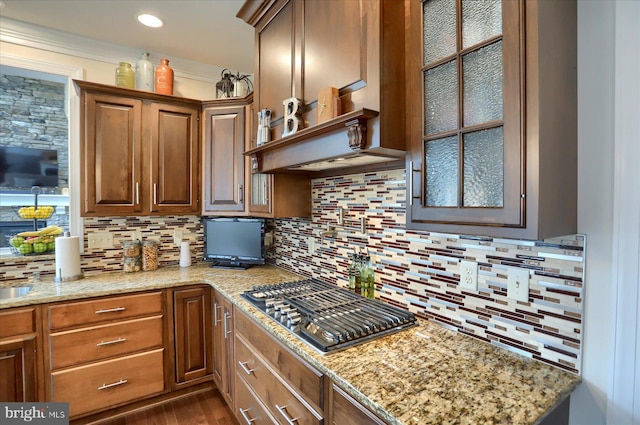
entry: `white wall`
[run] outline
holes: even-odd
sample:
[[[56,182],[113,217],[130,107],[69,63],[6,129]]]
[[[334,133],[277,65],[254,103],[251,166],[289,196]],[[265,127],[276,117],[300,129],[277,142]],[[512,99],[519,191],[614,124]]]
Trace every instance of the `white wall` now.
[[[638,57],[640,53],[640,2],[625,1],[578,0],[578,76],[579,202],[578,231],[587,235],[586,258],[586,307],[583,361],[583,384],[572,394],[570,423],[574,425],[604,424],[623,425],[640,423],[639,405],[636,399],[640,399],[640,381],[637,363],[638,349],[638,250],[640,211],[639,169],[640,159],[639,103],[640,95]]]

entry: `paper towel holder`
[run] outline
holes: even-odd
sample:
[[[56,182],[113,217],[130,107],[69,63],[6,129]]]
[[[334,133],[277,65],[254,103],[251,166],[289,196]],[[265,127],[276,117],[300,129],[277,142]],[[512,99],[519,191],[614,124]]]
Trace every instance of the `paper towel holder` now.
[[[73,275],[69,276],[62,276],[62,268],[57,268],[58,266],[56,263],[56,267],[57,269],[55,271],[54,282],[58,283],[63,282],[73,281],[81,279],[85,276],[84,275],[80,270],[80,273],[78,274]],[[64,232],[63,236],[68,238],[71,234],[67,231],[68,232]],[[78,254],[79,256],[79,252],[78,250]]]

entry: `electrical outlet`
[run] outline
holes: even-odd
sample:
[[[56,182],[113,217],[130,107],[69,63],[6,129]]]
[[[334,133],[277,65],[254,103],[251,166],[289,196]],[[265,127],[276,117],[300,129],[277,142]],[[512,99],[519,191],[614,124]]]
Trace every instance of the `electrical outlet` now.
[[[175,245],[180,245],[183,239],[183,231],[180,229],[175,229],[173,233],[173,241]]]
[[[142,241],[142,233],[140,229],[135,229],[133,233],[133,240],[137,240]]]
[[[308,238],[308,253],[312,255],[314,255],[316,250],[315,243],[315,238],[312,236]]]
[[[515,268],[508,268],[508,281],[507,296],[518,301],[527,302],[529,301],[529,272],[527,269]]]
[[[473,290],[477,290],[477,263],[472,261],[460,261],[460,286],[462,289]]]
[[[108,249],[114,247],[113,242],[113,235],[108,232],[99,232],[95,233],[90,233],[88,236],[88,245],[89,249]]]

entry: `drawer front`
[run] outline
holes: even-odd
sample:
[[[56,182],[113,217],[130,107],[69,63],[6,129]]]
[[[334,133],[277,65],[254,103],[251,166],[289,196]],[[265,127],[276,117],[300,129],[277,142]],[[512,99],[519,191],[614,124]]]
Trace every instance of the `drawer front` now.
[[[75,330],[55,333],[50,336],[51,356],[51,369],[57,369],[91,361],[95,361],[163,346],[163,316],[154,316],[146,318],[137,319]]]
[[[385,423],[357,401],[347,394],[341,389],[334,385],[333,388],[333,400],[332,411],[333,409],[332,422],[335,425],[362,425],[366,424],[377,425],[385,425]]]
[[[73,417],[90,412],[97,411],[108,407],[130,402],[141,398],[162,392],[164,388],[163,361],[163,348],[152,351],[89,365],[52,373],[52,400],[58,402],[69,402],[70,416]]]
[[[305,363],[300,358],[289,351],[276,340],[269,335],[248,317],[236,309],[235,332],[243,336],[246,341],[250,341],[254,347],[259,347],[261,356],[269,362],[278,372],[282,376],[294,386],[299,393],[306,397],[309,402],[314,403],[318,410],[322,410],[323,378],[321,373]]]
[[[270,425],[279,423],[271,415],[257,398],[257,397],[251,390],[243,379],[238,375],[236,375],[235,387],[236,391],[235,397],[236,403],[236,410],[235,415],[241,425]]]
[[[36,332],[36,313],[34,307],[30,307],[26,308],[21,308],[6,310],[0,310],[0,338],[8,337],[32,333]]]
[[[81,325],[89,325],[114,320],[131,318],[136,316],[156,314],[162,313],[162,292],[157,292],[150,293],[136,294],[114,297],[93,299],[86,301],[50,306],[48,309],[49,325],[52,330]]]
[[[254,354],[254,349],[248,347],[247,343],[240,337],[236,337],[236,371],[246,382],[278,421],[283,424],[294,422],[298,425],[318,425],[323,422],[322,417],[312,409],[308,407],[293,394],[295,390],[289,387],[279,379],[275,375],[258,356]]]

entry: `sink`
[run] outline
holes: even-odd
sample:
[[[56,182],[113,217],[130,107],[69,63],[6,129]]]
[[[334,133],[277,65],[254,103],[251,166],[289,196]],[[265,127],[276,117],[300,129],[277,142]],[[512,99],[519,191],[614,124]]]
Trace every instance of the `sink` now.
[[[17,286],[15,287],[4,287],[0,288],[0,300],[12,299],[24,296],[28,294],[32,288],[31,286]]]

